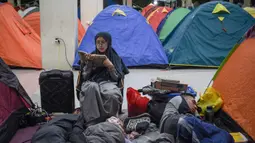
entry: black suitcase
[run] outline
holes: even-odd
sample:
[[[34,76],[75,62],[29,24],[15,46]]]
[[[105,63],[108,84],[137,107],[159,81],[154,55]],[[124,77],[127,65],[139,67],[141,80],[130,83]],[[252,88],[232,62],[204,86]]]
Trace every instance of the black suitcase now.
[[[74,98],[74,91],[73,72],[71,71],[55,70],[51,70],[49,71],[43,71],[40,75],[39,79],[41,98],[41,105],[43,109],[50,113],[56,112],[71,113],[73,112],[75,107]]]

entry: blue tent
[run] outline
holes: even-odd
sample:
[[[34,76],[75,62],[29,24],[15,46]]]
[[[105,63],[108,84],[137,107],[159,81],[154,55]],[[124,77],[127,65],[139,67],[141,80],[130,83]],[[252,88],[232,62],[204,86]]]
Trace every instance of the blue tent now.
[[[190,13],[183,21],[167,38],[163,44],[165,50],[167,54],[170,65],[194,66],[211,67],[218,67],[224,59],[228,54],[232,48],[241,38],[250,27],[255,24],[255,19],[251,16],[245,11],[238,6],[234,4],[226,2],[217,2],[215,1],[206,3],[200,6]]]
[[[133,66],[156,65],[164,65],[168,64],[167,58],[163,48],[156,34],[151,27],[146,21],[146,20],[140,13],[133,9],[129,7],[121,5],[113,5],[108,7],[98,14],[94,20],[92,24],[88,29],[82,41],[78,50],[84,51],[90,53],[95,50],[95,43],[94,36],[99,32],[109,32],[112,36],[112,45],[113,47],[123,60],[127,66]],[[76,56],[73,67],[79,66],[78,64],[79,58],[78,54],[76,52]]]
[[[80,7],[76,10],[78,10],[78,18],[81,19],[81,11]]]

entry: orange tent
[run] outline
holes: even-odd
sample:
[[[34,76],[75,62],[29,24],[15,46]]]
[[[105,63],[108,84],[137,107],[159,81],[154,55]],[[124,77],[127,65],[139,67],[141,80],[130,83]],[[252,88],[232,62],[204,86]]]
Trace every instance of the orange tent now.
[[[254,57],[255,53],[255,47],[254,49],[255,41],[254,37],[246,40],[238,46],[233,49],[230,54],[225,60],[222,65],[219,69],[214,77],[212,86],[220,93],[224,101],[223,110],[246,132],[249,136],[255,140],[255,111],[254,113],[255,105],[255,97],[254,99],[255,89],[255,59]]]
[[[30,14],[28,14],[28,15],[24,17],[24,19],[36,32],[40,37],[40,12],[34,12]],[[78,18],[78,43],[80,43],[82,39],[85,34],[85,30],[81,23],[81,22]]]
[[[23,18],[35,31],[40,37],[40,12],[35,12],[33,13],[32,13]]]
[[[17,67],[36,68],[42,68],[42,58],[41,53],[40,38],[35,32],[20,16],[10,4],[6,3],[2,4],[0,4],[0,34],[1,32],[0,41],[0,56],[8,65]]]
[[[169,12],[172,11],[172,8],[166,7],[159,7],[151,13],[150,14],[147,18],[147,20],[152,27],[155,32],[157,32],[157,29],[162,20],[166,17]]]
[[[81,23],[81,22],[78,18],[78,42],[79,44],[82,40],[86,32],[85,29]]]
[[[144,16],[146,13],[148,11],[153,7],[155,6],[151,3],[152,4],[147,5],[149,6],[144,7],[141,14]]]

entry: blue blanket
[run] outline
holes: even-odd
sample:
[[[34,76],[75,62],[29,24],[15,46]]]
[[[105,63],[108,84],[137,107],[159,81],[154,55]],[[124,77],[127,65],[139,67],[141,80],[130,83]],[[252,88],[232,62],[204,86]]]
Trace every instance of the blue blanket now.
[[[204,122],[197,118],[193,116],[188,116],[183,119],[187,122],[187,123],[193,127],[192,136],[193,141],[196,140],[197,140],[201,143],[234,143],[234,141],[231,135],[227,132],[211,124]],[[188,135],[182,130],[178,130],[180,131],[179,133],[183,136]]]

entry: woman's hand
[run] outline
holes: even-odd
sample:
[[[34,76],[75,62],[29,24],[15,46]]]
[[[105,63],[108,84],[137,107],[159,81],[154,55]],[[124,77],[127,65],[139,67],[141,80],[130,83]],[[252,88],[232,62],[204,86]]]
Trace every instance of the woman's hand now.
[[[107,58],[106,58],[103,63],[103,65],[109,69],[115,68],[114,67],[114,66],[111,61]]]

